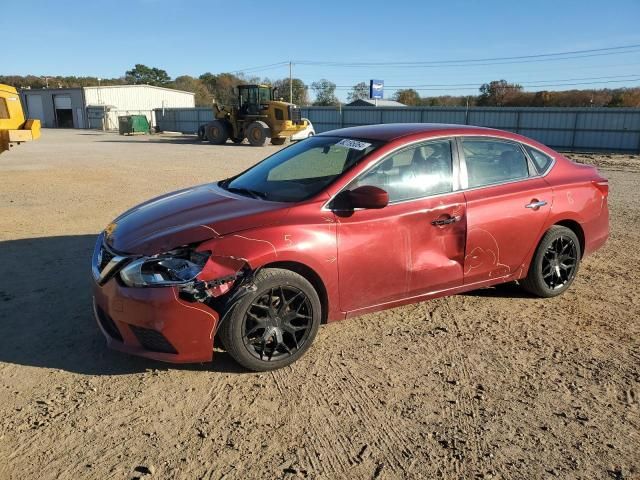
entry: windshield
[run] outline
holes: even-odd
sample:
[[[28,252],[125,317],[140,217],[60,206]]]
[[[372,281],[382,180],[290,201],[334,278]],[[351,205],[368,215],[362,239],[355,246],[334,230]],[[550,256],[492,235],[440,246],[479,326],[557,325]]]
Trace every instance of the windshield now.
[[[316,195],[379,146],[379,143],[329,136],[315,136],[291,146],[276,153],[233,179],[219,182],[219,186],[233,192],[252,197],[281,202],[298,202]]]

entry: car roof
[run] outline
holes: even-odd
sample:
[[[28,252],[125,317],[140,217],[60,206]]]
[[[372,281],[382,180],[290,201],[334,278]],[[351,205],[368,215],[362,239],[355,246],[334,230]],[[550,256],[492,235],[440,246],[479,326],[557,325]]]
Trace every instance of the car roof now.
[[[388,142],[406,136],[423,133],[443,134],[469,134],[476,133],[485,135],[489,133],[497,135],[509,135],[508,132],[483,127],[455,124],[427,123],[391,123],[389,124],[381,124],[350,127],[323,132],[321,135],[328,136],[337,136],[362,139],[377,140]]]

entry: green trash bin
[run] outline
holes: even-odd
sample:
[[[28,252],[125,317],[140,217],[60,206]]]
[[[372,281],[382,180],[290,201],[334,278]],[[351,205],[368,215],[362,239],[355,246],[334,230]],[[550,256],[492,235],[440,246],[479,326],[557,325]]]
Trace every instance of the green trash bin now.
[[[125,116],[118,116],[119,130],[119,134],[122,135],[145,134],[149,133],[150,127],[149,123],[145,115],[129,115]]]

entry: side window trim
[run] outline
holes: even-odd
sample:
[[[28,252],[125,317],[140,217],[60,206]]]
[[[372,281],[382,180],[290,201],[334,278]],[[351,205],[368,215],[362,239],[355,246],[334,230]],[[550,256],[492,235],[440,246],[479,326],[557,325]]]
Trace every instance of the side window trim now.
[[[432,138],[425,140],[412,143],[391,152],[382,157],[354,178],[332,198],[336,197],[343,191],[348,190],[350,186],[358,181],[358,179],[377,167],[390,158],[408,150],[422,147],[430,143],[448,141],[450,145],[452,159],[452,188],[451,192],[435,194],[431,194],[413,198],[400,200],[390,201],[388,205],[392,205],[422,200],[427,198],[450,194],[459,191],[461,187],[460,182],[460,159],[457,147],[456,136],[445,136],[447,137]]]
[[[536,174],[530,176],[542,176],[546,175],[555,162],[554,158],[539,149],[529,145],[522,144],[523,149],[525,153],[531,164],[531,167]],[[534,161],[531,154],[530,154],[529,150],[535,151],[548,158],[549,160],[547,167],[543,170],[538,169],[537,165]]]
[[[460,159],[460,172],[461,190],[472,190],[491,187],[524,181],[541,176],[537,171],[526,151],[523,144],[515,140],[500,138],[501,137],[469,135],[460,135],[455,138]],[[463,139],[475,140],[494,141],[512,144],[518,146],[522,152],[527,162],[528,175],[527,177],[498,182],[474,187],[469,187],[467,165],[463,147]],[[549,166],[546,171],[548,172]]]

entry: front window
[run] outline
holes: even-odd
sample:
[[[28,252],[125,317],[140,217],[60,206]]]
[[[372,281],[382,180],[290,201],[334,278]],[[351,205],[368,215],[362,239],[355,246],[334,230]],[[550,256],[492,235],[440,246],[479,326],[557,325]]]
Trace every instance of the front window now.
[[[315,136],[291,146],[276,153],[233,179],[218,182],[220,187],[238,194],[274,201],[287,202],[298,202],[316,195],[378,147],[380,143],[329,136]]]
[[[257,104],[258,100],[257,96],[258,90],[257,88],[240,88],[240,101],[241,105],[253,104]]]
[[[271,88],[261,87],[259,89],[259,103],[268,103],[271,99]]]
[[[349,185],[348,189],[352,189],[362,186],[376,186],[388,192],[390,203],[414,199],[451,192],[453,188],[452,181],[452,149],[450,140],[439,140],[425,143],[402,150],[389,156]]]

